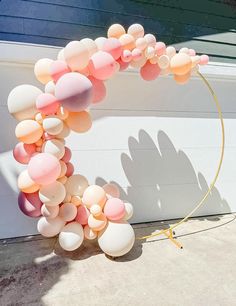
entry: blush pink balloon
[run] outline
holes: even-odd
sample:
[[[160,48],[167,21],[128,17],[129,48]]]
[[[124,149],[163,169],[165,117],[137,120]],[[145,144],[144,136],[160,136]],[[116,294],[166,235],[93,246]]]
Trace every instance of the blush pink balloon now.
[[[71,150],[67,147],[65,145],[65,151],[64,155],[61,160],[65,162],[66,163],[68,163],[70,161],[72,154]]]
[[[39,197],[38,192],[31,193],[27,194],[22,192],[20,192],[18,198],[18,204],[21,211],[27,216],[36,218],[40,216],[41,216],[41,208],[43,203],[40,201]]]
[[[116,70],[116,62],[112,56],[112,55],[106,52],[102,51],[97,51],[99,52],[94,53],[90,59],[89,64],[89,70],[90,72],[96,79],[103,80],[109,79],[115,72]]]
[[[66,162],[67,170],[65,176],[67,176],[68,177],[73,175],[74,171],[74,167],[72,163],[68,162],[67,164]]]
[[[195,56],[196,54],[196,53],[194,49],[190,49],[189,48],[188,53],[190,56]]]
[[[104,207],[104,213],[108,219],[113,221],[117,221],[121,219],[125,216],[125,206],[123,202],[118,198],[112,198],[108,199]]]
[[[160,66],[159,68],[158,64],[151,64],[148,60],[145,65],[142,68],[141,66],[140,73],[142,78],[147,81],[151,81],[156,79],[159,75],[161,71]]]
[[[165,54],[166,47],[165,43],[161,42],[157,42],[155,45],[155,51],[156,55],[160,56],[164,54]]]
[[[90,214],[89,210],[83,205],[80,205],[77,210],[77,214],[75,220],[82,225],[87,225],[88,221],[88,218]]]
[[[13,151],[13,155],[16,161],[23,164],[28,164],[32,156],[36,151],[36,145],[34,144],[26,144],[22,142],[19,142],[15,147]]]
[[[120,71],[123,71],[128,68],[129,64],[129,62],[124,62],[120,57],[117,61],[117,62],[120,66],[119,70],[120,68]]]
[[[199,63],[200,65],[204,65],[208,64],[209,60],[209,59],[208,55],[201,55],[200,58],[200,62]]]
[[[92,101],[93,103],[97,103],[101,101],[105,98],[106,94],[106,88],[104,82],[101,80],[99,80],[91,76],[89,78],[93,86],[93,97]]]
[[[49,93],[43,93],[39,95],[36,100],[36,108],[42,113],[46,115],[52,114],[56,113],[60,105],[58,101],[55,96]]]
[[[67,65],[66,62],[59,60],[55,60],[57,61],[53,61],[52,65],[51,63],[50,73],[53,80],[56,83],[61,76],[67,73],[71,72],[71,71]]]
[[[122,51],[122,47],[120,41],[116,38],[110,37],[112,38],[108,38],[104,43],[103,47],[103,51],[104,51],[112,55],[112,56],[115,60],[119,58],[121,55]]]
[[[31,158],[31,159],[28,166],[28,171],[29,175],[34,182],[41,185],[47,185],[53,183],[59,177],[61,170],[60,162],[59,161],[56,157],[51,154],[47,153],[40,153]]]
[[[55,95],[58,100],[62,105],[64,107],[70,111],[74,112],[78,112],[83,110],[88,107],[92,100],[92,84],[90,80],[85,76],[79,73],[75,72],[70,72],[72,73],[67,73],[60,78],[56,84],[55,89]]]

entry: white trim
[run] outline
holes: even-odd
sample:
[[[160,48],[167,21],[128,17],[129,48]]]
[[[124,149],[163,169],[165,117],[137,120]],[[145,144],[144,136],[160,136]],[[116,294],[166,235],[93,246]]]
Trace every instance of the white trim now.
[[[56,59],[58,53],[62,48],[55,46],[50,46],[33,44],[16,42],[0,41],[0,65],[16,65],[33,66],[38,59],[46,57]],[[236,78],[236,64],[232,64],[219,62],[210,62],[208,65],[200,67],[200,71],[209,77],[217,78],[232,79]],[[139,70],[132,68],[128,68],[124,73],[132,73],[137,74]]]

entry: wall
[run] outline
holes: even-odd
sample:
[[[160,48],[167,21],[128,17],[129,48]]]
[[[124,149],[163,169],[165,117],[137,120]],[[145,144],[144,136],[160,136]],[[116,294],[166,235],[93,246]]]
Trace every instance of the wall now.
[[[235,23],[236,17],[236,5],[235,1],[215,0],[197,0],[199,1],[179,0],[105,0],[100,1],[94,0],[0,0],[0,40],[25,42],[50,45],[63,46],[71,40],[77,40],[86,37],[94,38],[106,35],[107,28],[114,23],[120,23],[127,27],[131,24],[137,22],[144,25],[146,31],[155,34],[158,38],[158,40],[162,40],[168,44],[174,44],[178,49],[187,44],[196,49],[198,53],[205,53],[210,55],[212,61],[236,63],[236,57],[235,53],[236,39]]]
[[[212,100],[204,84],[194,76],[189,84],[182,86],[176,85],[171,77],[161,77],[151,83],[141,80],[136,70],[130,70],[119,74],[107,83],[108,96],[104,102],[92,108],[93,126],[88,133],[80,135],[72,133],[66,141],[73,151],[73,162],[77,172],[85,175],[91,183],[102,184],[110,180],[119,184],[122,192],[122,198],[134,205],[135,212],[132,222],[142,222],[182,217],[192,209],[205,193],[214,175],[220,152],[220,123]],[[55,47],[44,47],[37,45],[8,44],[0,43],[0,90],[1,94],[0,109],[0,238],[19,236],[36,233],[36,221],[24,216],[17,208],[17,194],[16,179],[23,167],[13,160],[12,150],[16,142],[14,131],[16,122],[8,113],[6,103],[9,92],[16,85],[28,83],[41,87],[33,76],[33,63],[38,59],[45,56],[55,58],[59,49]],[[226,147],[223,167],[215,188],[205,205],[197,212],[198,216],[236,211],[236,190],[235,186],[236,174],[235,158],[236,154],[236,115],[235,92],[236,65],[211,63],[206,67],[202,68],[202,72],[206,75],[218,95],[225,119],[226,137]]]

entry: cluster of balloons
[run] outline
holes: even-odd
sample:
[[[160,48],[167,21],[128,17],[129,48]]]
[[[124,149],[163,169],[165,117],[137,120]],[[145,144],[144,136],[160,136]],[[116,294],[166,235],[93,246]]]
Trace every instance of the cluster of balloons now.
[[[104,186],[90,185],[85,177],[79,174],[73,175],[74,168],[71,162],[71,150],[65,146],[65,139],[69,134],[71,130],[81,134],[90,129],[92,123],[88,109],[89,105],[102,101],[106,95],[106,88],[104,82],[113,76],[117,71],[125,69],[129,66],[140,68],[141,77],[148,81],[153,80],[160,75],[172,73],[176,82],[182,84],[187,82],[192,72],[198,69],[198,65],[207,64],[209,58],[205,55],[197,56],[193,49],[183,48],[177,53],[173,46],[168,47],[162,42],[157,42],[155,36],[151,34],[145,34],[142,25],[134,24],[129,27],[127,33],[122,25],[114,24],[108,29],[107,38],[101,37],[94,40],[87,38],[69,43],[59,52],[56,60],[44,58],[36,62],[34,72],[38,81],[45,85],[44,92],[32,85],[19,85],[10,92],[8,99],[8,111],[19,121],[14,132],[19,141],[12,154],[18,162],[29,165],[18,177],[18,185],[20,192],[18,201],[21,211],[28,216],[40,218],[37,226],[39,233],[47,237],[52,237],[59,234],[59,242],[62,248],[68,251],[73,251],[81,245],[84,239],[98,239],[99,246],[107,254],[114,257],[124,255],[132,248],[135,238],[133,229],[127,221],[133,214],[132,205],[119,199],[119,191],[116,185],[110,184]]]

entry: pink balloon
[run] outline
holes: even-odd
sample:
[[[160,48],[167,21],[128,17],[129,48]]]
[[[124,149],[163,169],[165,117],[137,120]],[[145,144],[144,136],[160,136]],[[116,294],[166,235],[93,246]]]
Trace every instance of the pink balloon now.
[[[56,83],[61,76],[67,73],[71,72],[71,71],[67,65],[66,62],[59,60],[55,60],[51,65],[50,73],[53,80]]]
[[[108,38],[104,43],[103,47],[103,51],[104,51],[112,55],[112,56],[115,60],[119,58],[121,55],[122,51],[122,47],[120,41],[116,38],[110,37],[112,38]]]
[[[66,162],[67,170],[65,176],[67,176],[68,177],[73,175],[74,171],[74,167],[72,163],[68,162],[67,164]]]
[[[106,94],[106,88],[104,82],[101,80],[99,80],[91,76],[87,78],[89,78],[93,86],[93,98],[92,102],[95,103],[97,103],[101,101],[105,98]]]
[[[94,77],[100,80],[105,80],[109,78],[115,73],[116,69],[116,63],[114,59],[109,53],[103,51],[99,51],[95,53],[94,53],[90,59],[89,64],[89,70]]]
[[[72,154],[71,150],[67,147],[65,145],[65,151],[64,155],[61,160],[65,162],[66,163],[68,163],[70,161]]]
[[[126,69],[127,67],[128,69],[129,63],[130,62],[124,62],[120,57],[117,61],[120,66],[120,71],[122,71]]]
[[[21,211],[27,216],[36,218],[40,216],[41,216],[41,207],[43,203],[40,201],[39,197],[38,192],[26,194],[27,193],[20,192],[18,198],[18,204]]]
[[[159,75],[161,71],[160,66],[159,68],[158,64],[151,64],[148,60],[145,65],[142,68],[141,66],[140,73],[142,78],[147,81],[155,80]]]
[[[189,48],[188,53],[190,56],[195,56],[196,54],[196,53],[194,49],[190,49]]]
[[[43,93],[39,95],[36,100],[36,108],[42,113],[46,115],[52,114],[56,113],[56,112],[60,105],[58,101],[55,96],[49,93]]]
[[[88,218],[90,214],[89,210],[83,205],[81,205],[78,207],[77,214],[75,220],[82,225],[86,225],[88,222]]]
[[[18,142],[13,151],[13,155],[16,161],[23,164],[28,164],[32,156],[36,151],[36,145],[34,144],[25,144],[22,142],[19,143]]]
[[[132,52],[129,50],[123,50],[122,55],[121,53],[121,58],[123,61],[124,62],[130,62],[132,59]]]
[[[160,56],[164,54],[165,54],[166,47],[165,43],[161,42],[157,42],[155,46],[155,51],[156,55]]]
[[[204,65],[208,64],[209,60],[209,59],[208,55],[201,55],[200,58],[200,63],[198,64],[203,65]]]
[[[55,89],[55,95],[58,100],[64,107],[70,111],[75,112],[82,111],[88,107],[92,100],[92,84],[90,80],[85,76],[79,73],[75,72],[70,72],[72,73],[67,73],[60,78],[56,84]]]
[[[51,154],[47,153],[40,153],[31,158],[31,159],[28,166],[28,171],[29,175],[34,182],[38,184],[45,185],[51,184],[52,183],[59,177],[61,170],[60,162],[59,161],[56,157]]]
[[[109,220],[116,221],[122,219],[125,215],[125,206],[123,202],[118,198],[110,198],[106,203],[104,207],[104,213]]]

